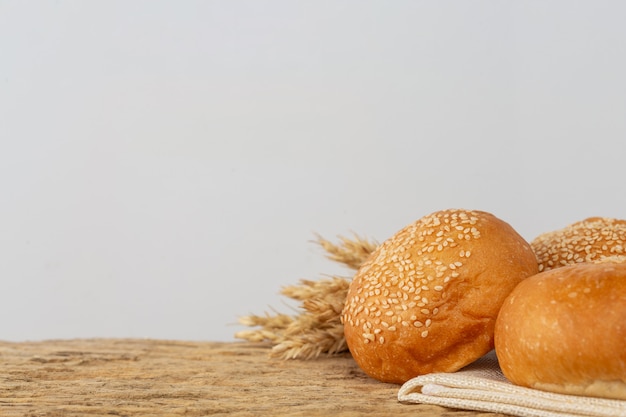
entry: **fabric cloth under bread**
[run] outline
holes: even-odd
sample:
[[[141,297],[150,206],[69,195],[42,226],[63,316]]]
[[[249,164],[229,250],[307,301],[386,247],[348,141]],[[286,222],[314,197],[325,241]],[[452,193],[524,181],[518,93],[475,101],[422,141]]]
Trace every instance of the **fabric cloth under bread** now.
[[[453,408],[501,413],[521,417],[563,417],[568,416],[619,417],[626,416],[626,401],[615,400],[550,393],[513,385],[505,378],[500,369],[494,351],[485,356],[472,364],[455,373],[440,373],[423,375],[412,379],[403,384],[398,393],[399,401],[405,403],[419,403],[437,405]]]

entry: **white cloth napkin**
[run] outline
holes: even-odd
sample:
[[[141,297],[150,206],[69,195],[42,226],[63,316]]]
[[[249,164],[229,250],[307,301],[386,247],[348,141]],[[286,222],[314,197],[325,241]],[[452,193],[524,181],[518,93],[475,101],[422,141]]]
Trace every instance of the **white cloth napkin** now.
[[[626,401],[614,400],[550,393],[513,385],[505,378],[500,369],[494,351],[490,353],[472,364],[455,373],[440,373],[423,375],[412,379],[403,384],[398,393],[399,402],[429,404],[461,409],[501,413],[521,417],[553,417],[576,416],[609,417],[626,417]]]

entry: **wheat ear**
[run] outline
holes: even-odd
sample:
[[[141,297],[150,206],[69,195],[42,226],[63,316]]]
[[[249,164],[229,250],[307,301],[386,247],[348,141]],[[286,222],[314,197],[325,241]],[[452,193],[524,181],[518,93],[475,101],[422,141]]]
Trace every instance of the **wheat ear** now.
[[[254,342],[269,341],[272,345],[271,356],[283,359],[314,359],[323,354],[333,355],[347,350],[341,319],[341,314],[352,278],[334,277],[317,280],[300,280],[300,284],[284,287],[280,293],[285,296],[301,302],[299,314],[292,316],[280,314],[260,316],[252,315],[239,318],[240,324],[251,327],[261,327],[257,329],[237,332],[234,337]],[[356,235],[354,239],[340,237],[339,243],[335,244],[317,235],[317,243],[326,251],[327,258],[345,265],[352,269],[357,270],[377,246],[376,242],[367,240]]]

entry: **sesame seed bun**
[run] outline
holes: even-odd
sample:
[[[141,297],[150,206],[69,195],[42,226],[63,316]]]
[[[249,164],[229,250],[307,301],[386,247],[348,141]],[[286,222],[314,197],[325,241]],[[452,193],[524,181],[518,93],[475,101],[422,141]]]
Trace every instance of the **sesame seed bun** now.
[[[626,263],[615,263],[604,260],[598,263],[584,263],[567,266],[540,273],[520,283],[503,304],[496,323],[495,334],[495,348],[503,374],[514,384],[552,392],[620,399],[626,400],[626,350],[623,345],[626,340]]]
[[[453,372],[474,361],[493,348],[493,331],[498,311],[505,298],[520,281],[536,273],[538,269],[536,258],[529,245],[509,224],[486,212],[462,210],[444,210],[426,216],[401,230],[379,246],[357,272],[351,284],[342,316],[347,344],[356,362],[369,376],[385,382],[402,383],[416,376],[432,372]]]
[[[595,261],[607,257],[626,256],[626,221],[612,218],[593,217],[572,224],[562,229],[545,233],[537,237],[530,243],[537,256],[540,272],[572,264]]]

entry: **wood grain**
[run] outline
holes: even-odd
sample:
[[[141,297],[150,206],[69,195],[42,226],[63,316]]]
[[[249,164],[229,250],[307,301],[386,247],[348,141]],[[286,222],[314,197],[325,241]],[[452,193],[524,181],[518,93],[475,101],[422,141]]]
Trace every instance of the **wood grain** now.
[[[239,416],[364,416],[373,415],[456,417],[499,416],[495,414],[446,409],[434,406],[400,404],[396,399],[398,386],[380,383],[367,377],[348,355],[309,361],[282,361],[268,358],[268,347],[262,344],[198,342],[132,339],[87,339],[20,343],[0,342],[0,416],[21,416],[210,416],[228,415]]]

